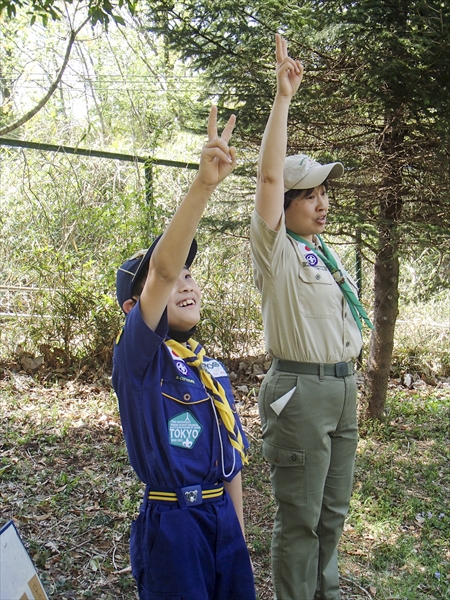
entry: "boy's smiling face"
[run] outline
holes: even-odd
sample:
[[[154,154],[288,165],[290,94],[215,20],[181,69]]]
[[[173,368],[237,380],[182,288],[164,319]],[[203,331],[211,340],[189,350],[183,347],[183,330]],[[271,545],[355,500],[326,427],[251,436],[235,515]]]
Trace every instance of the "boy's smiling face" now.
[[[201,291],[188,269],[184,268],[172,290],[168,301],[167,308],[168,321],[170,328],[180,331],[188,331],[198,323],[200,319]]]

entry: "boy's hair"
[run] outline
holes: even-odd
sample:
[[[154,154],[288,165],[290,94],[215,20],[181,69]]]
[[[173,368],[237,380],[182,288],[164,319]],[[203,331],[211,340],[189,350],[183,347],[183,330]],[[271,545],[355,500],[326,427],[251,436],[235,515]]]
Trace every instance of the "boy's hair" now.
[[[306,197],[312,193],[315,188],[310,188],[308,189],[291,189],[284,193],[284,210],[286,210],[294,199],[298,198],[299,196]],[[327,179],[320,184],[325,186],[326,192],[329,188],[329,183]]]
[[[149,263],[147,263],[146,267],[142,270],[138,277],[134,279],[131,290],[132,297],[137,296],[139,297],[142,293],[148,273],[148,269]]]

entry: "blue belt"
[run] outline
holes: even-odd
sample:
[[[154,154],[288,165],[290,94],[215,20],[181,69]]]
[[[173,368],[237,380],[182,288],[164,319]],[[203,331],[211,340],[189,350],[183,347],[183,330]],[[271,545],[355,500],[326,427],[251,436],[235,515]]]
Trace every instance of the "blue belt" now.
[[[203,488],[201,484],[179,488],[174,491],[156,490],[148,490],[147,495],[148,501],[152,503],[177,503],[183,509],[202,504],[202,503],[215,501],[220,499],[223,495],[224,491],[224,485]]]

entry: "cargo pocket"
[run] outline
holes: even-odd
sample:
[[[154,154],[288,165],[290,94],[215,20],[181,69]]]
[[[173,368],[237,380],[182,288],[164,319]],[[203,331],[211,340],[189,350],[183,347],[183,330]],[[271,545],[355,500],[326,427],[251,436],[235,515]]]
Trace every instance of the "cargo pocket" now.
[[[306,480],[305,451],[301,450],[276,446],[263,440],[262,453],[271,465],[270,476],[275,498],[281,502],[299,506],[307,504],[307,484]]]

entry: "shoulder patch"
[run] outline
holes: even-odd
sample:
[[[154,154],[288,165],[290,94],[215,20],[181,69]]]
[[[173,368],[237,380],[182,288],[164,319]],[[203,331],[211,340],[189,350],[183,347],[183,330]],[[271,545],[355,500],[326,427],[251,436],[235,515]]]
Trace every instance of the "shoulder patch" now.
[[[218,361],[214,359],[209,360],[205,359],[202,364],[203,368],[214,378],[224,377],[228,375],[227,374],[222,364]]]

